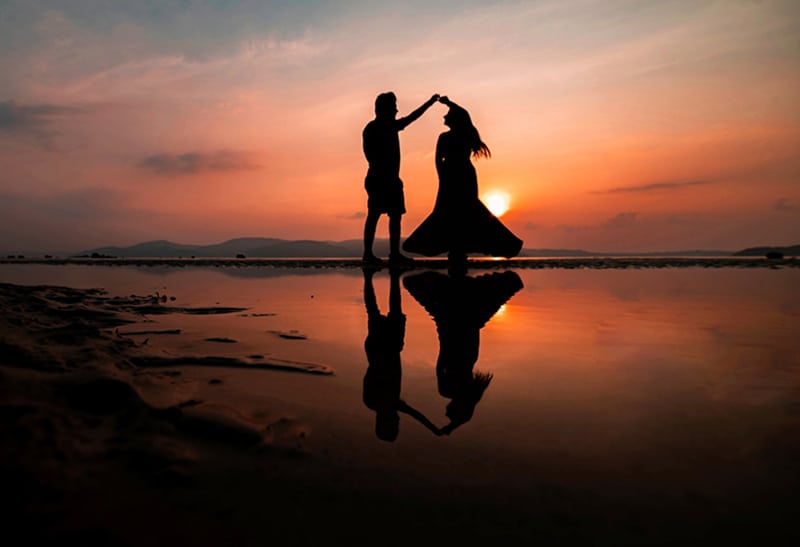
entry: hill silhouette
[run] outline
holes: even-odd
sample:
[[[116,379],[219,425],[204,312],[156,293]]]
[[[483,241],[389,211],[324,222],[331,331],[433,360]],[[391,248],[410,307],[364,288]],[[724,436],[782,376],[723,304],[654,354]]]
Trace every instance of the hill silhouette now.
[[[109,246],[90,249],[76,254],[82,256],[99,255],[126,258],[232,258],[242,255],[249,258],[358,258],[362,256],[362,239],[353,239],[340,241],[290,240],[277,238],[259,237],[244,237],[207,245],[184,244],[163,240],[145,242],[125,247],[119,246]],[[800,254],[800,245],[790,247],[759,247],[736,252],[720,250],[693,250],[658,252],[599,252],[577,249],[524,248],[520,253],[519,257],[655,257],[686,256],[691,257],[706,256],[711,257],[734,256],[763,256],[767,250],[780,250],[786,256],[794,256]],[[375,244],[375,252],[380,256],[388,256],[389,244],[388,239],[376,239]]]
[[[796,245],[788,246],[764,246],[747,248],[738,252],[734,253],[734,256],[764,256],[768,253],[782,253],[783,256],[800,256],[800,244]]]
[[[339,242],[304,240],[287,240],[275,238],[246,237],[233,239],[221,243],[206,245],[190,245],[161,240],[146,242],[126,247],[111,246],[92,249],[79,254],[84,255],[96,254],[115,257],[156,258],[196,257],[201,258],[232,258],[242,254],[247,257],[270,258],[293,258],[304,257],[327,258],[341,258],[361,255],[361,241]]]

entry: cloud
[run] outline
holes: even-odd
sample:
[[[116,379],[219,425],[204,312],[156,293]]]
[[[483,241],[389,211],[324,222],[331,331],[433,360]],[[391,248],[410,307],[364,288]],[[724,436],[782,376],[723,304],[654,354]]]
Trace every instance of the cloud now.
[[[773,206],[774,210],[784,213],[796,213],[800,211],[800,204],[793,202],[787,198],[779,198]]]
[[[663,190],[677,190],[692,186],[711,184],[713,181],[703,180],[690,180],[686,181],[663,182],[640,185],[617,187],[604,190],[593,191],[594,194],[609,194],[626,193],[645,192]]]
[[[637,212],[622,212],[606,221],[603,226],[607,228],[629,228],[635,225],[637,220]]]
[[[357,220],[365,218],[366,214],[362,211],[357,211],[350,214],[347,214],[339,215],[339,218],[350,220]]]
[[[252,170],[261,167],[252,162],[246,153],[237,151],[222,150],[210,153],[190,152],[182,154],[156,154],[145,157],[138,163],[139,167],[158,175],[191,175],[211,172]]]
[[[13,100],[0,102],[0,132],[26,136],[34,138],[41,146],[48,148],[52,146],[52,139],[59,133],[49,127],[60,116],[79,113],[83,110],[75,107],[46,104],[22,105]]]

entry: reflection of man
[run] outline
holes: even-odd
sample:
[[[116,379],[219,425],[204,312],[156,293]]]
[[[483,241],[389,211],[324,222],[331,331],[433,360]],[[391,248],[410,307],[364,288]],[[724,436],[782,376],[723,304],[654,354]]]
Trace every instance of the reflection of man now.
[[[440,434],[437,428],[420,413],[400,399],[402,370],[400,354],[404,345],[406,318],[402,310],[400,286],[400,273],[395,270],[390,271],[390,284],[389,311],[387,315],[382,315],[377,304],[373,283],[374,270],[364,269],[364,300],[368,318],[368,332],[365,342],[365,348],[368,364],[363,383],[363,400],[365,405],[376,413],[375,435],[382,440],[392,442],[397,438],[399,431],[399,412],[403,412],[415,418],[436,434]]]
[[[365,186],[368,196],[368,210],[364,228],[363,259],[366,264],[380,264],[381,260],[373,254],[373,245],[377,223],[381,214],[387,214],[389,218],[390,248],[390,263],[400,265],[413,263],[413,259],[400,254],[401,215],[406,212],[404,199],[403,184],[399,176],[400,170],[400,149],[398,133],[421,116],[440,97],[436,94],[407,116],[397,119],[396,95],[390,92],[379,94],[375,102],[375,118],[367,124],[363,131],[363,150],[369,165]]]

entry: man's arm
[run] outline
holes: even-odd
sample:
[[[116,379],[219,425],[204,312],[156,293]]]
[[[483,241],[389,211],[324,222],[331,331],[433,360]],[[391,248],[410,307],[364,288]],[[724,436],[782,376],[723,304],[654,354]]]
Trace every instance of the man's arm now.
[[[409,405],[404,400],[399,400],[398,412],[402,412],[412,417],[436,435],[441,437],[442,433],[441,430],[426,417],[426,416]]]
[[[434,94],[430,99],[408,115],[402,118],[396,119],[397,129],[402,130],[416,120],[433,104],[439,100],[439,94]]]

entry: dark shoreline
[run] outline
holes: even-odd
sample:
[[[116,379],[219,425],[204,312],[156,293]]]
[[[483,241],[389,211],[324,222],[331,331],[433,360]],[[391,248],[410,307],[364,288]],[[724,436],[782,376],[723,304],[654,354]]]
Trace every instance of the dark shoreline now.
[[[614,436],[602,452],[565,451],[542,442],[530,461],[506,467],[502,444],[476,458],[469,452],[405,452],[408,465],[381,465],[378,451],[352,452],[352,457],[335,457],[311,426],[278,398],[266,397],[261,415],[240,414],[234,399],[224,406],[177,388],[169,402],[157,405],[144,396],[147,386],[169,390],[178,374],[191,384],[206,378],[192,375],[192,367],[253,364],[176,356],[168,363],[149,352],[156,349],[126,334],[126,325],[138,331],[151,326],[147,317],[156,312],[152,295],[115,297],[102,290],[0,283],[0,420],[0,477],[3,481],[7,536],[26,538],[27,544],[127,545],[133,547],[172,545],[212,546],[311,545],[332,544],[406,547],[419,544],[510,545],[797,545],[797,402],[793,399],[758,402],[750,409],[722,402],[703,412],[691,404],[675,414],[654,409],[652,430],[642,427],[636,437]],[[163,312],[184,314],[235,311],[236,307],[186,308],[165,304]],[[318,397],[310,376],[300,397]],[[550,420],[546,403],[533,401],[542,412],[540,420]],[[414,464],[427,457],[435,459],[431,467]],[[792,367],[782,355],[776,366]],[[734,361],[730,374],[743,365]]]
[[[494,259],[481,257],[469,259],[469,268],[479,270],[504,269],[630,269],[675,268],[800,268],[800,261],[793,257],[782,259],[770,259],[758,257],[587,257]],[[86,265],[97,266],[172,267],[176,268],[193,267],[295,269],[349,269],[362,267],[362,260],[355,258],[136,258],[103,258],[72,257],[68,258],[0,258],[0,265],[19,264],[42,265]],[[417,258],[413,269],[447,269],[447,260],[442,258]]]

